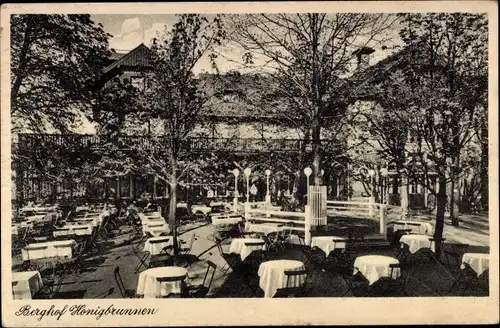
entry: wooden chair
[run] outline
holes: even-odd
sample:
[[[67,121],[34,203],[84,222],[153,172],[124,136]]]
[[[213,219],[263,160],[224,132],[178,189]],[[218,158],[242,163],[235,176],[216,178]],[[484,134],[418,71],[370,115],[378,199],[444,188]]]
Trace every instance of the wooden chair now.
[[[137,246],[136,248],[133,244],[132,247],[133,253],[139,261],[139,263],[135,269],[135,271],[134,271],[136,274],[140,272],[140,270],[142,267],[147,268],[150,266],[146,263],[146,259],[151,255],[148,253],[142,253],[141,255],[141,252]]]
[[[305,258],[304,265],[306,266],[310,263],[313,267],[315,269],[321,269],[326,257],[323,251],[322,251],[317,247],[311,247],[305,244],[305,237],[301,235],[298,235],[300,248],[306,259]]]
[[[308,271],[304,270],[295,271],[291,270],[285,270],[284,273],[286,277],[286,286],[283,288],[279,288],[273,298],[278,298],[302,296],[306,296],[306,292],[307,280],[309,276]],[[305,281],[299,286],[291,286],[290,283],[291,279],[299,279],[297,278],[304,275],[306,277]]]
[[[135,293],[130,290],[126,289],[122,279],[119,266],[116,266],[114,270],[114,275],[115,281],[122,297],[123,298],[133,298],[135,297]]]
[[[193,298],[203,298],[207,295],[210,290],[211,285],[217,268],[216,264],[211,261],[207,261],[208,266],[202,284],[188,286],[185,291],[186,297]],[[212,270],[211,275],[209,274]]]
[[[241,259],[239,255],[240,254],[226,253],[222,250],[222,245],[220,240],[216,238],[215,243],[217,247],[219,253],[226,263],[224,266],[224,268],[227,264],[227,269],[223,271],[224,275],[226,275],[230,268],[233,272],[237,271],[238,267],[241,263]]]
[[[184,282],[186,278],[186,275],[179,275],[181,276],[165,277],[158,277],[157,276],[156,281],[161,284],[166,283],[179,283],[184,286]],[[162,296],[161,293],[161,288],[158,288],[156,296],[155,294],[155,298],[172,298],[170,297],[180,298],[183,296],[183,292],[182,289],[180,293],[170,293],[166,295]]]
[[[405,270],[403,270],[402,266],[399,262],[395,264],[390,264],[389,266],[390,270],[389,277],[382,277],[377,281],[370,287],[371,295],[376,296],[385,296],[389,295],[393,296],[401,291],[405,296],[409,296],[406,289],[408,282],[409,277],[409,273]],[[394,277],[396,268],[400,270],[400,276],[395,279],[391,278]]]

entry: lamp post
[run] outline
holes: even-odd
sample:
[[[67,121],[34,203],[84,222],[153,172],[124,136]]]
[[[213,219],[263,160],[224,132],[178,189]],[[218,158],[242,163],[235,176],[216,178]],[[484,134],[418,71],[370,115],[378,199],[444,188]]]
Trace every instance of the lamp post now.
[[[246,189],[246,202],[249,203],[250,188],[249,187],[249,179],[251,174],[251,170],[248,166],[246,169],[245,167],[244,173],[246,177],[246,184],[247,188]]]
[[[239,174],[240,173],[238,169],[235,168],[232,172],[235,178],[235,190],[233,200],[233,206],[235,211],[236,211],[238,200],[239,193],[238,192],[238,188],[237,181]]]
[[[312,169],[310,167],[306,167],[304,170],[304,174],[306,175],[307,181],[307,187],[306,191],[307,205],[309,204],[309,178],[312,173]]]
[[[270,204],[271,202],[270,190],[269,179],[271,172],[272,171],[268,169],[266,170],[265,170],[267,185],[266,195],[265,200],[267,204]]]
[[[387,180],[388,174],[388,169],[386,168],[382,168],[380,171],[381,175],[384,179],[384,183],[383,188],[385,188],[384,191],[383,195],[384,199],[384,203],[387,204],[389,203],[388,198],[388,178]]]
[[[374,193],[374,188],[373,184],[375,173],[376,172],[372,169],[371,168],[368,172],[368,173],[370,177],[370,182],[371,188],[370,186],[371,193],[371,197],[373,197]]]

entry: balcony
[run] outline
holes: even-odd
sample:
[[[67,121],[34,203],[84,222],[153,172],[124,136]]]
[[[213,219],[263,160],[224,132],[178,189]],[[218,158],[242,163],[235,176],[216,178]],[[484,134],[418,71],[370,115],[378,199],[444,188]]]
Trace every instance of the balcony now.
[[[108,150],[113,146],[125,151],[139,148],[144,149],[167,149],[168,145],[168,137],[164,137],[132,136],[126,135],[111,137],[96,135],[70,134],[66,135],[58,134],[19,134],[18,142],[13,144],[14,150],[26,152],[34,151],[45,148],[54,150],[77,151],[88,149],[96,151],[101,150]],[[306,152],[312,152],[312,144],[303,139],[275,139],[253,138],[221,138],[191,137],[183,141],[182,149],[192,153],[214,152],[247,153],[284,152],[290,153],[299,152],[303,149]],[[338,151],[338,141],[332,140],[322,140],[322,150],[327,153],[331,152]]]

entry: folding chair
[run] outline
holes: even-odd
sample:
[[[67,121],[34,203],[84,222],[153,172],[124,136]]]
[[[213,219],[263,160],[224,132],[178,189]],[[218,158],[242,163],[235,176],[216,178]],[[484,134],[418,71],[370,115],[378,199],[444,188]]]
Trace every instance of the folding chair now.
[[[146,259],[151,255],[149,253],[141,254],[138,248],[133,245],[132,246],[133,252],[139,261],[139,263],[135,269],[134,272],[136,274],[140,272],[141,267],[143,267],[147,269],[150,266],[146,263]]]
[[[320,269],[326,258],[325,254],[319,248],[315,247],[311,247],[305,244],[305,237],[301,235],[298,235],[299,240],[300,248],[303,254],[305,255],[306,259],[304,262],[305,267],[310,262],[314,269]]]
[[[120,267],[118,266],[116,266],[114,270],[114,275],[115,281],[121,294],[122,298],[134,298],[133,292],[130,292],[132,291],[126,289],[121,276],[120,271]]]
[[[338,264],[339,262],[344,260],[344,254],[345,248],[339,248],[335,247],[332,251],[327,255],[326,260],[335,262]],[[346,243],[346,240],[342,239],[333,238],[332,241],[336,247],[336,244]]]
[[[409,246],[400,242],[400,240],[403,235],[410,234],[411,230],[412,229],[406,229],[402,230],[396,230],[395,234],[394,234],[390,244],[391,249],[396,258],[401,262],[406,262],[410,254],[409,247]]]
[[[212,261],[207,261],[208,266],[203,280],[202,284],[188,286],[185,291],[185,296],[191,298],[204,298],[209,292],[217,267]],[[210,270],[212,272],[209,279]]]
[[[409,296],[406,289],[410,275],[407,271],[403,269],[400,263],[397,263],[389,265],[390,270],[389,277],[382,277],[373,284],[370,288],[371,295],[376,296],[380,296],[393,295],[402,292],[405,296]],[[396,269],[400,269],[400,276],[395,279],[392,278]]]
[[[195,234],[193,234],[187,247],[181,247],[179,250],[180,259],[181,261],[179,265],[184,267],[189,266],[191,266],[191,261],[189,258],[190,253],[191,255],[193,245],[195,240],[197,240],[197,238]],[[182,245],[182,240],[181,243]]]
[[[215,241],[218,251],[221,256],[225,261],[227,263],[222,267],[224,268],[227,264],[227,269],[223,271],[224,276],[225,275],[226,275],[230,268],[233,272],[235,272],[237,268],[241,263],[241,259],[239,255],[240,254],[229,253],[225,253],[222,248],[221,242],[220,240],[216,238]]]
[[[156,281],[161,284],[166,283],[179,283],[184,286],[185,284],[186,275],[179,275],[181,276],[165,277],[158,277],[157,276]],[[172,297],[179,298],[183,296],[183,292],[182,289],[180,293],[170,293],[166,295],[161,295],[161,288],[158,288],[156,293],[155,298],[168,298]]]

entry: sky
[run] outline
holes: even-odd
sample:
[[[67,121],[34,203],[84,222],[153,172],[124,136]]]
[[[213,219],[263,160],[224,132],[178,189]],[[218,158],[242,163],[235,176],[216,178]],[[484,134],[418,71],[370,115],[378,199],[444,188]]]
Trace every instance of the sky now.
[[[176,20],[176,16],[171,14],[145,15],[114,15],[92,15],[92,19],[97,23],[101,23],[105,31],[112,35],[109,41],[111,48],[120,53],[125,53],[133,49],[142,43],[149,45],[152,39],[167,28],[168,29],[172,27]],[[240,48],[233,46],[228,46],[220,52],[223,54],[216,60],[219,71],[224,72],[237,69],[242,70],[234,61],[240,61],[244,51]],[[213,71],[208,58],[202,58],[194,68],[194,74]],[[387,57],[393,51],[377,49],[370,59],[370,63],[372,64]],[[395,42],[398,43],[397,28],[395,28],[393,32]],[[259,65],[259,59],[253,59]]]

